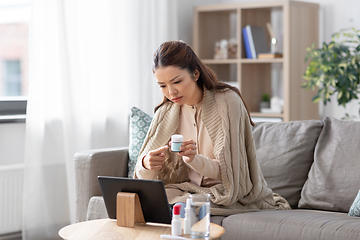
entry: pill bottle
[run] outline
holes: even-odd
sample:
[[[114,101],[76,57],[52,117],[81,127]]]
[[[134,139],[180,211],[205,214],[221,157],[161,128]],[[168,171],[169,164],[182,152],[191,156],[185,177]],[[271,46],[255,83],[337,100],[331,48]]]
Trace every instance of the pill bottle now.
[[[180,148],[183,142],[183,136],[181,135],[176,134],[171,136],[171,151],[176,152],[181,152]]]

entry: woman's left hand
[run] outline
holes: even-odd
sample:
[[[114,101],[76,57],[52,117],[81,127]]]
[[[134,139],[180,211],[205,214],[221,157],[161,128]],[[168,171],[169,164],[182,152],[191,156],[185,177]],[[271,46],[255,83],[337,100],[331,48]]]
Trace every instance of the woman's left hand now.
[[[181,152],[179,152],[179,155],[182,156],[183,160],[188,163],[190,163],[194,158],[197,153],[197,149],[196,142],[192,140],[187,140],[186,142],[185,140],[180,148]]]

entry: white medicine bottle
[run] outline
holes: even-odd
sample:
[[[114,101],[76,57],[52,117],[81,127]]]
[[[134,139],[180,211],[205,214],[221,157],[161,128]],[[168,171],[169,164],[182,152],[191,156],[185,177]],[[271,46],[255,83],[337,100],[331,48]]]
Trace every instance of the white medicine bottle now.
[[[180,216],[181,205],[175,205],[173,208],[173,218],[171,222],[171,231],[173,236],[178,236],[182,235],[182,226]]]
[[[176,152],[181,152],[180,148],[183,142],[183,136],[178,134],[176,134],[171,136],[171,151]]]

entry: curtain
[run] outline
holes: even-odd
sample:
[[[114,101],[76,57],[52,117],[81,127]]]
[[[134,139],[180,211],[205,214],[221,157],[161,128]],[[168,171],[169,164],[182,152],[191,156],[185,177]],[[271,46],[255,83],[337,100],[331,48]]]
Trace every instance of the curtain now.
[[[162,96],[151,71],[152,57],[158,46],[163,42],[177,38],[177,26],[176,1],[159,0],[33,0],[33,9],[30,30],[29,77],[30,78],[26,126],[24,186],[23,197],[23,239],[58,239],[58,230],[74,221],[74,205],[75,199],[73,157],[77,151],[88,149],[126,146],[128,142],[128,120],[131,106],[137,106],[151,115],[155,105],[161,101]]]

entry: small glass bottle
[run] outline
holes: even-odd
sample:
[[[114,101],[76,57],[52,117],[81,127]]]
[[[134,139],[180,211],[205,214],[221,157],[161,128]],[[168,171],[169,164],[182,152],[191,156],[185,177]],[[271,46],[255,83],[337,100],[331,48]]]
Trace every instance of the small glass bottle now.
[[[183,136],[178,134],[176,134],[171,136],[171,151],[176,152],[181,152],[180,148],[183,142]]]

